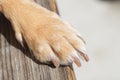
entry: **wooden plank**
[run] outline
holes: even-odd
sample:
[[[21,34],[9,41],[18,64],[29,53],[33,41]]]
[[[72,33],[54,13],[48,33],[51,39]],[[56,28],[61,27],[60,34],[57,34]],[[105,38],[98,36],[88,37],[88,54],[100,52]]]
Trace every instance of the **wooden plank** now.
[[[62,67],[57,68],[53,68],[52,66],[42,64],[35,60],[35,59],[32,54],[27,47],[23,48],[21,46],[17,41],[15,38],[13,30],[12,30],[10,22],[1,14],[0,15],[0,80],[76,80],[75,77],[74,72],[72,66]],[[37,3],[49,9],[50,10],[54,11],[58,13],[58,11],[56,5],[55,0],[35,0]]]

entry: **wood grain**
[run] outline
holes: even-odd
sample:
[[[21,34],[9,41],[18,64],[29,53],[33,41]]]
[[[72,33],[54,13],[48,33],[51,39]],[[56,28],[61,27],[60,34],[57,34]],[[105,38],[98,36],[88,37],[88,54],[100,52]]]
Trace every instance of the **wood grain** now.
[[[27,47],[27,46],[23,48],[17,41],[15,38],[14,33],[14,31],[12,30],[10,22],[5,18],[3,14],[0,14],[0,80],[76,80],[75,77],[74,72],[72,66],[61,67],[57,68],[52,67],[52,65],[46,65],[41,63],[36,60],[35,59],[32,54]],[[50,10],[54,11],[58,13],[58,10],[56,6],[55,0],[36,0],[34,1],[41,5],[45,7]]]

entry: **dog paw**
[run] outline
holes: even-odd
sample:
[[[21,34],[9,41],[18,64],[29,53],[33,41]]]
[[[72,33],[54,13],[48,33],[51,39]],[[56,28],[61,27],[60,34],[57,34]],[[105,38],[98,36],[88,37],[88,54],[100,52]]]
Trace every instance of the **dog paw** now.
[[[23,36],[29,47],[33,52],[35,57],[42,62],[44,62],[51,61],[57,68],[60,64],[63,65],[68,65],[74,62],[75,64],[76,62],[77,66],[81,66],[80,57],[78,56],[82,56],[87,62],[88,60],[88,58],[86,54],[85,43],[82,38],[78,35],[76,31],[73,29],[67,24],[61,20],[60,19],[56,19],[52,17],[50,17],[48,22],[48,19],[45,20],[45,22],[37,24],[36,26],[27,27],[27,29],[23,29],[21,34],[23,35],[18,34],[17,37],[16,37],[21,44],[22,45],[23,45],[22,36]]]
[[[24,38],[29,47],[33,52],[33,53],[36,58],[37,59],[42,62],[46,62],[50,61],[57,67],[60,65],[68,65],[73,63],[74,62],[77,66],[81,66],[80,57],[80,56],[85,59],[84,60],[88,61],[89,60],[87,54],[86,56],[85,42],[75,30],[67,23],[61,19],[60,19],[58,15],[45,9],[41,7],[39,7],[35,8],[28,5],[29,6],[25,6],[25,10],[24,8],[20,9],[16,9],[16,12],[18,13],[14,13],[13,17],[11,18],[16,37],[17,39],[21,44],[23,47],[23,41],[22,37]]]

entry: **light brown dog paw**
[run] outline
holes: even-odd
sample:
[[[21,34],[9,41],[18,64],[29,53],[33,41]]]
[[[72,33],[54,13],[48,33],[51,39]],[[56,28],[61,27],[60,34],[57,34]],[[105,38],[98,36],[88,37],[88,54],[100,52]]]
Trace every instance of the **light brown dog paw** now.
[[[14,11],[8,13],[10,14],[5,14],[10,18],[12,25],[13,23],[13,28],[16,34],[15,34],[18,41],[23,45],[23,41],[22,37],[24,38],[29,47],[33,52],[35,57],[42,62],[45,62],[50,61],[57,67],[60,65],[68,65],[74,62],[75,63],[79,66],[81,66],[80,59],[79,55],[80,56],[81,56],[87,61],[88,61],[88,57],[86,54],[85,43],[84,41],[76,31],[67,23],[61,19],[60,19],[58,15],[45,9],[41,7],[36,4],[30,2],[25,4],[26,3],[17,4],[17,7],[11,7],[10,11],[11,10],[14,9]]]

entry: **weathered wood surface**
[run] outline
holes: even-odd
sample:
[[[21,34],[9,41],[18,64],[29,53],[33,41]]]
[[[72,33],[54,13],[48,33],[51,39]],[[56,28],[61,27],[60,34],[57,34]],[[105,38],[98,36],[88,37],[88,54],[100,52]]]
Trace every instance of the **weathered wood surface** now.
[[[46,65],[42,64],[35,60],[33,56],[28,49],[29,48],[22,48],[19,43],[15,39],[13,30],[12,30],[10,22],[1,14],[0,15],[0,80],[75,80],[75,76],[72,67],[64,67],[54,68],[51,66]],[[36,2],[45,7],[56,12],[58,12],[56,5],[54,0],[35,0]]]

